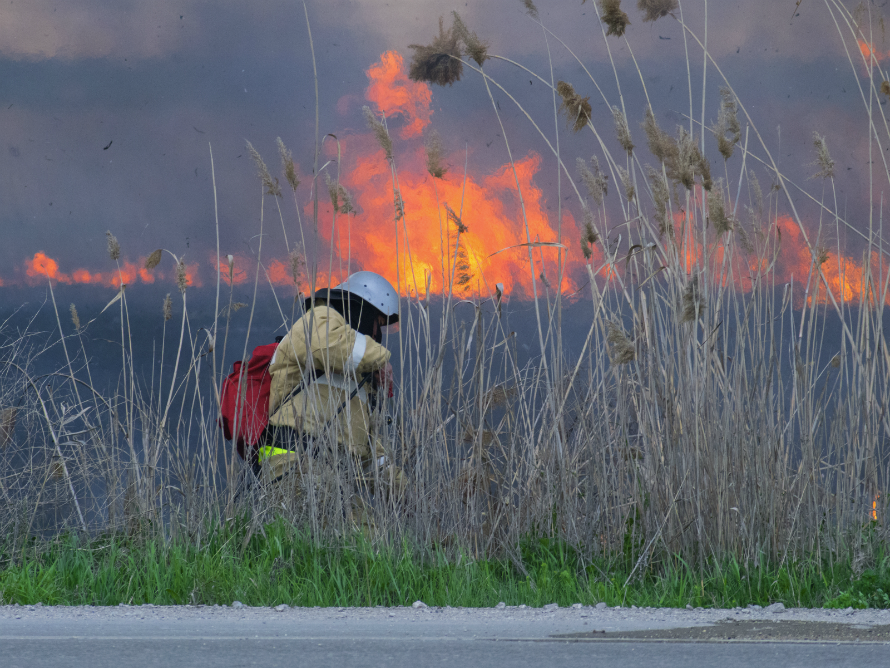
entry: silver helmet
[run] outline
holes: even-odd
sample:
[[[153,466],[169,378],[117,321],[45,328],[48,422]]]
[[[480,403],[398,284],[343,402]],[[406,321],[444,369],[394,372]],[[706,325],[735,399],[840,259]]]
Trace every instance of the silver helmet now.
[[[397,324],[399,317],[399,299],[397,291],[387,280],[378,274],[368,271],[359,271],[351,275],[342,283],[328,290],[324,289],[317,292],[314,298],[328,300],[358,298],[380,311],[387,318],[387,325]]]

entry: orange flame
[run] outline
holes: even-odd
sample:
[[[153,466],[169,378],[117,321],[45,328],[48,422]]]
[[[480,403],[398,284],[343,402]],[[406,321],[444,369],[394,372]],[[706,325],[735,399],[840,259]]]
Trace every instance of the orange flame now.
[[[890,261],[875,252],[860,262],[850,257],[839,256],[837,252],[825,250],[822,264],[818,265],[797,224],[791,217],[780,215],[776,222],[776,231],[779,241],[779,254],[770,278],[778,285],[794,282],[795,308],[811,304],[830,305],[832,301],[826,290],[826,283],[836,303],[857,304],[865,302],[871,305],[878,303],[890,268]],[[746,292],[752,290],[752,279],[769,266],[772,250],[761,250],[759,254],[744,254],[737,245],[730,263],[724,263],[725,245],[720,240],[710,249],[708,274],[715,282],[722,272],[724,284],[732,283],[735,288]],[[679,252],[686,270],[691,273],[702,264],[704,251],[701,240],[690,226],[684,226],[684,214],[675,214],[674,224]],[[810,234],[809,243],[822,243]],[[890,291],[884,301],[890,306]]]
[[[435,180],[426,171],[424,153],[416,139],[430,123],[432,94],[428,85],[409,81],[402,56],[388,51],[366,71],[370,83],[364,94],[378,112],[401,119],[399,137],[416,141],[400,152],[399,169],[395,176],[372,134],[347,135],[340,140],[344,161],[341,179],[355,199],[358,215],[338,216],[334,227],[330,203],[325,208],[320,231],[337,253],[333,276],[326,276],[326,262],[321,264],[317,287],[337,282],[353,271],[365,269],[381,273],[405,295],[447,294],[451,284],[457,297],[489,296],[499,282],[507,293],[524,299],[533,295],[533,279],[540,295],[547,284],[566,293],[577,290],[578,281],[587,279],[578,245],[579,226],[567,211],[560,226],[535,181],[543,160],[533,153],[486,174],[466,174],[456,169]],[[780,285],[794,280],[798,308],[810,283],[805,303],[830,304],[825,282],[838,302],[875,304],[890,267],[876,253],[861,262],[829,251],[821,268],[825,283],[797,224],[788,216],[780,216],[773,231],[781,235],[780,253],[771,277]],[[773,258],[764,250],[758,255],[746,255],[737,244],[729,262],[721,240],[709,239],[707,248],[690,225],[685,227],[683,213],[674,218],[677,247],[689,272],[700,266],[707,251],[708,274],[714,281],[727,268],[724,281],[745,292],[752,289],[752,276],[766,270]],[[60,283],[118,286],[120,282],[175,280],[175,272],[147,271],[125,261],[118,271],[94,272],[80,268],[64,274],[58,263],[41,251],[25,262],[26,281],[33,284],[48,278]],[[230,280],[227,260],[210,255],[208,267],[234,286],[253,280],[256,265],[252,257],[236,256],[234,274]],[[288,258],[263,259],[268,279],[275,286],[294,287]],[[203,285],[197,263],[186,266],[189,285]],[[602,265],[603,252],[594,245],[594,267]],[[613,271],[621,275],[628,263],[618,262]],[[610,268],[601,272],[607,282],[615,275]],[[863,53],[870,57],[875,50],[863,43]],[[562,282],[556,286],[561,262],[563,271]],[[395,191],[399,192],[402,202],[397,207]],[[460,217],[459,221],[449,215],[448,208]],[[463,164],[463,154],[452,163]],[[528,241],[533,243],[530,263]]]
[[[527,297],[533,294],[531,270],[542,293],[541,276],[561,290],[573,290],[577,286],[568,274],[557,287],[558,259],[565,263],[566,251],[554,245],[559,237],[556,223],[547,215],[544,194],[533,181],[541,166],[541,159],[535,153],[515,161],[515,169],[508,164],[487,175],[446,174],[444,179],[435,179],[426,172],[424,151],[417,146],[399,166],[397,189],[405,215],[397,211],[392,172],[381,149],[369,135],[341,139],[341,148],[355,163],[341,174],[342,183],[351,191],[361,213],[354,217],[338,217],[337,230],[325,229],[326,241],[333,243],[343,261],[342,274],[360,268],[381,273],[404,294],[426,295],[428,280],[432,294],[446,294],[454,276],[455,295],[492,294],[495,284],[503,283],[508,294]],[[399,53],[387,52],[366,72],[371,82],[366,92],[367,99],[388,116],[399,112],[406,119],[399,136],[406,138],[418,136],[431,119],[431,92],[428,85],[410,82],[405,72],[405,64]],[[563,237],[577,241],[579,232],[571,214],[565,214],[562,222]],[[447,215],[446,204],[461,218],[460,224]],[[519,204],[517,181],[521,190],[526,217]],[[531,264],[527,244],[530,238],[534,245]],[[329,205],[325,215],[333,214]]]
[[[883,53],[875,49],[874,45],[870,44],[862,39],[857,40],[862,55],[869,64],[873,57],[878,63],[890,57],[890,51],[884,52]]]
[[[291,270],[284,262],[276,259],[271,261],[268,265],[267,268],[269,279],[274,285],[287,285],[293,282]]]
[[[414,167],[400,171],[398,184],[404,208],[404,218],[396,221],[391,173],[382,151],[376,148],[361,147],[359,142],[357,163],[341,179],[361,207],[361,215],[351,218],[340,217],[334,241],[341,258],[351,258],[355,267],[377,272],[399,287],[401,294],[425,295],[429,276],[431,293],[446,294],[453,272],[456,295],[491,294],[496,283],[504,283],[508,294],[532,296],[532,284],[527,247],[507,249],[526,243],[522,212],[516,196],[516,179],[520,183],[528,221],[529,234],[533,242],[555,242],[559,235],[547,216],[543,193],[533,182],[542,162],[536,154],[515,161],[516,177],[508,164],[490,175],[477,176],[449,175],[435,180],[421,167],[423,155],[414,155]],[[535,277],[545,272],[551,282],[556,283],[556,247],[537,247],[533,251]],[[567,236],[578,238],[576,226],[570,215],[564,215],[563,229]],[[459,234],[457,221],[450,220],[444,204],[449,205],[467,229]],[[573,290],[576,283],[568,276],[563,276],[562,290]]]
[[[233,255],[233,264],[231,278],[229,268],[228,259],[224,257],[219,258],[218,265],[218,269],[222,281],[230,285],[238,285],[244,283],[248,280],[248,274],[244,267],[248,267],[252,264],[246,257],[239,255]],[[213,256],[211,254],[210,259],[210,267],[214,266]]]
[[[414,82],[409,79],[404,70],[404,59],[398,52],[388,51],[383,54],[379,63],[372,65],[366,73],[371,83],[366,90],[366,98],[373,103],[376,112],[383,113],[388,117],[398,114],[404,117],[406,124],[400,131],[400,138],[407,139],[421,135],[422,131],[430,122],[432,93],[429,85],[422,82]]]
[[[876,521],[878,519],[877,512],[877,502],[880,497],[879,493],[875,495],[872,506],[872,511],[871,515],[872,519]]]
[[[826,260],[820,267],[825,280],[821,279],[817,263],[803,238],[799,226],[790,218],[782,215],[777,222],[781,236],[781,247],[777,276],[778,282],[789,282],[793,279],[805,291],[808,280],[810,285],[806,303],[830,304],[831,300],[826,292],[826,282],[837,303],[856,304],[866,302],[873,305],[879,301],[881,292],[890,267],[886,258],[882,260],[876,251],[867,258],[868,265],[863,261],[857,261],[850,257],[840,256],[834,251],[827,251],[825,255]],[[890,293],[884,301],[890,305]],[[811,235],[810,242],[815,244],[815,240]]]
[[[78,268],[68,273],[60,271],[58,262],[41,251],[37,251],[32,258],[24,260],[26,283],[33,285],[41,283],[46,279],[63,284],[100,285],[111,287],[119,287],[122,283],[131,285],[139,281],[143,283],[154,283],[156,279],[155,274],[164,275],[158,270],[151,272],[143,267],[146,258],[141,258],[138,265],[128,260],[122,261],[118,268],[103,272],[94,272],[85,268]],[[187,277],[193,285],[202,285],[197,275],[198,269],[197,264],[187,265]],[[0,286],[5,284],[0,280]]]
[[[41,251],[37,251],[32,259],[25,261],[26,271],[26,277],[34,279],[40,277],[44,277],[60,283],[71,283],[71,278],[65,274],[59,272],[58,263]]]

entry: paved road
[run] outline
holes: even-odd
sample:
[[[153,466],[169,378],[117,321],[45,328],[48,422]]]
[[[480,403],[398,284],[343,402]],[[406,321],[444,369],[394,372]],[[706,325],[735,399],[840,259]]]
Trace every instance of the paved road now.
[[[795,610],[777,614],[760,611],[714,611],[555,609],[305,609],[274,610],[253,608],[199,607],[37,608],[0,606],[0,665],[10,667],[70,666],[74,668],[118,668],[122,666],[209,666],[230,668],[244,666],[311,666],[315,668],[354,666],[435,666],[537,668],[559,664],[693,668],[699,666],[730,668],[760,664],[812,668],[890,664],[890,642],[870,642],[869,637],[885,638],[890,612],[864,611],[853,614]],[[718,642],[703,642],[707,630],[728,627],[748,629],[779,628],[788,620],[792,629],[825,629],[849,640],[773,642],[726,641],[723,629]],[[737,621],[712,627],[723,618]],[[684,628],[694,629],[695,633],[679,632]]]

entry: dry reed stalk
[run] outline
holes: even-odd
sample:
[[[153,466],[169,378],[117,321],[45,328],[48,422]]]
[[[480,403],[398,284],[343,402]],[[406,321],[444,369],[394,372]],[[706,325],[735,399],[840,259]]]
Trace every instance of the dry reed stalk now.
[[[0,409],[0,450],[5,450],[13,439],[16,423],[17,414],[19,409],[15,407]]]

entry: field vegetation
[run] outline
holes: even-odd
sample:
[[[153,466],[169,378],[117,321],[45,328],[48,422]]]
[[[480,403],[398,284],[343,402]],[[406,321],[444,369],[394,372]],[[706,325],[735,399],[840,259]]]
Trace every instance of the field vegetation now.
[[[596,119],[585,90],[601,90],[595,78],[567,83],[554,74],[527,72],[553,96],[553,118],[527,118],[528,128],[552,154],[582,230],[581,238],[533,238],[519,191],[524,254],[528,262],[537,346],[531,363],[522,364],[506,320],[503,288],[485,284],[461,240],[472,212],[442,203],[437,222],[441,229],[444,294],[430,295],[430,274],[409,262],[400,266],[401,328],[386,341],[400,359],[395,393],[374,416],[390,457],[409,481],[402,491],[387,485],[388,469],[368,471],[333,447],[306,461],[303,474],[276,488],[249,482],[251,474],[218,429],[219,389],[232,355],[248,356],[247,341],[229,336],[235,317],[252,325],[257,300],[275,299],[284,324],[300,314],[300,300],[276,294],[262,273],[261,244],[251,304],[226,295],[233,264],[221,258],[213,322],[190,322],[186,265],[169,250],[152,253],[146,267],[174,263],[180,291],[158,311],[179,345],[159,345],[154,360],[141,360],[132,345],[125,289],[105,308],[120,315],[121,374],[112,392],[95,388],[78,311],[53,303],[59,329],[46,346],[61,347],[69,363],[52,375],[35,376],[31,362],[44,343],[6,331],[0,364],[0,601],[93,603],[228,603],[327,605],[430,603],[471,605],[604,601],[629,605],[738,605],[783,600],[786,604],[888,606],[888,385],[890,358],[883,329],[890,277],[879,215],[864,230],[845,221],[835,197],[830,139],[814,133],[815,182],[795,184],[781,172],[755,122],[699,36],[684,25],[678,0],[639,0],[646,19],[683,24],[690,84],[704,69],[706,85],[720,90],[719,109],[689,100],[688,126],[661,128],[655,99],[642,111],[602,94],[611,115]],[[312,178],[299,182],[291,155],[280,141],[281,181],[251,147],[266,194],[260,232],[282,225],[296,285],[309,292],[347,273],[351,260],[320,249],[319,226],[342,229],[354,208],[334,160],[324,161],[320,128]],[[481,76],[512,165],[511,140],[492,91],[515,100],[489,73],[495,63],[523,66],[493,53],[455,12],[430,44],[412,46],[411,78],[442,86]],[[857,45],[870,42],[873,17],[827,0],[868,113],[867,139],[881,156],[890,137],[882,100],[890,88],[876,58]],[[395,236],[411,238],[387,121],[368,109],[368,119],[392,176]],[[631,52],[633,30],[618,0],[599,0],[603,41],[610,50],[620,39]],[[590,300],[592,314],[584,341],[563,341],[561,322],[568,298]],[[567,165],[551,130],[554,120],[577,141],[589,142],[595,158]],[[584,255],[588,285],[571,297],[560,291],[567,254]],[[806,252],[803,271],[787,282],[776,267],[792,235]],[[429,179],[444,178],[441,139],[427,141]],[[862,262],[843,264],[839,238],[856,236]],[[875,161],[866,175],[878,190],[890,182],[887,165]],[[799,214],[802,201],[822,212],[816,224]],[[116,262],[121,247],[109,232],[109,256]],[[144,381],[137,369],[149,362],[156,373]],[[524,1],[531,21],[540,22],[534,3]],[[302,216],[306,200],[315,202],[311,219]],[[551,47],[560,40],[540,25]]]

